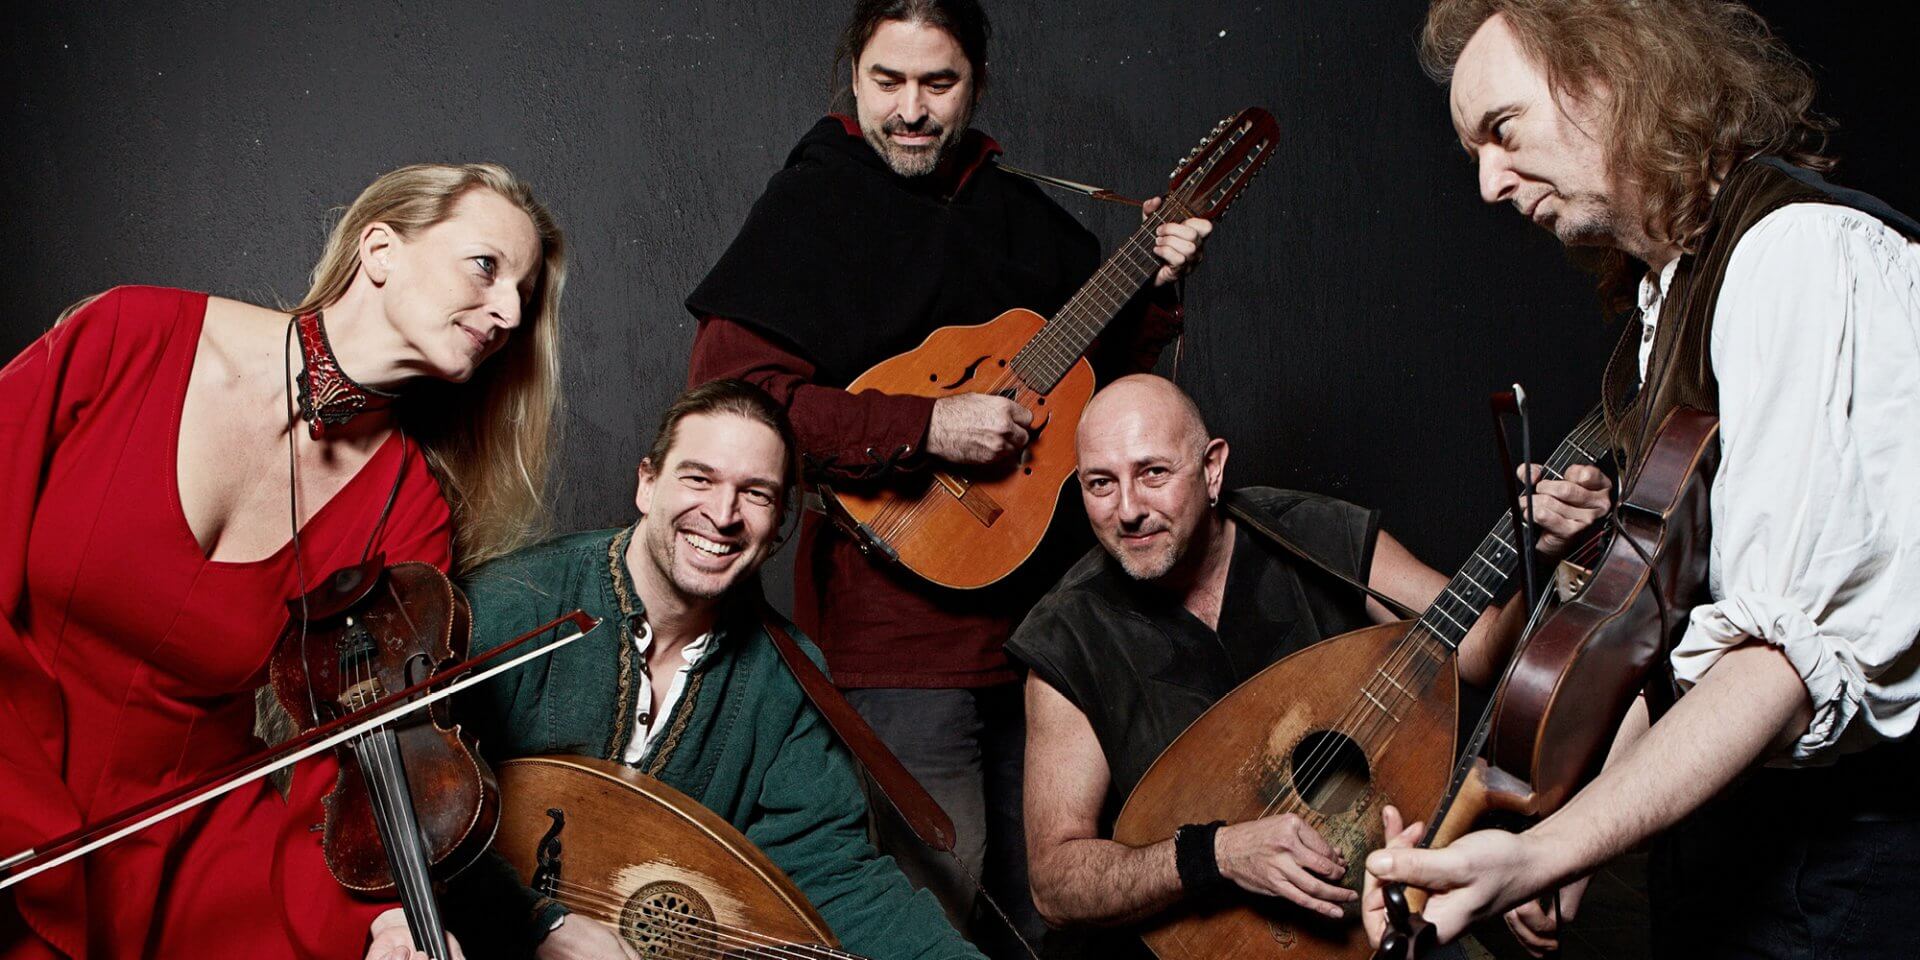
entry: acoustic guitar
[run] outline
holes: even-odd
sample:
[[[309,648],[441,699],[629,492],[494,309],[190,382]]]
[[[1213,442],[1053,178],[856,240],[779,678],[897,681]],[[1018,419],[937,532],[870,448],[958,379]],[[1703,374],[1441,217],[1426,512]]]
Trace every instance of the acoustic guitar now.
[[[566,905],[574,914],[607,923],[642,958],[735,958],[751,960],[860,960],[839,948],[831,931],[801,891],[771,860],[725,820],[677,790],[624,764],[585,756],[555,755],[508,760],[495,765],[503,799],[495,848],[510,861],[528,886]]]
[[[1132,792],[1115,823],[1115,840],[1138,847],[1168,839],[1180,825],[1218,820],[1234,823],[1285,813],[1297,814],[1344,854],[1350,869],[1342,884],[1358,891],[1366,853],[1382,845],[1381,808],[1390,802],[1402,810],[1427,811],[1445,794],[1454,762],[1458,712],[1455,652],[1475,621],[1505,589],[1521,555],[1510,513],[1506,512],[1419,619],[1371,626],[1322,641],[1268,666],[1221,699],[1166,748]],[[1312,914],[1284,900],[1243,894],[1215,901],[1183,903],[1149,922],[1141,937],[1162,960],[1191,960],[1220,956],[1251,958],[1366,958],[1372,953],[1355,908],[1341,921]],[[1593,464],[1609,450],[1603,417],[1597,408],[1578,425],[1544,463],[1548,477],[1559,479],[1572,464]]]
[[[1031,439],[1018,458],[987,466],[947,465],[874,488],[818,489],[829,517],[867,552],[894,560],[933,583],[955,588],[977,588],[1002,580],[1034,552],[1051,521],[1061,487],[1075,468],[1074,431],[1095,384],[1085,353],[1100,332],[1162,265],[1152,252],[1156,227],[1197,217],[1217,220],[1269,158],[1277,139],[1277,124],[1266,110],[1252,107],[1220,123],[1173,172],[1163,202],[1050,320],[1025,309],[1010,310],[984,324],[938,328],[917,348],[869,368],[846,389],[937,397],[986,392],[1014,400],[1032,413]]]

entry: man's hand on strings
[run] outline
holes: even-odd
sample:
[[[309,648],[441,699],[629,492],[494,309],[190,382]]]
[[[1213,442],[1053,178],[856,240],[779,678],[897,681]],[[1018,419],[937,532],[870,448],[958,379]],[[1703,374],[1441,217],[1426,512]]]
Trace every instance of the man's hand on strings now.
[[[1173,282],[1188,273],[1199,263],[1205,239],[1213,229],[1213,223],[1203,218],[1191,218],[1184,221],[1164,223],[1156,228],[1153,252],[1165,264],[1153,277],[1153,286],[1162,286]],[[1163,201],[1160,196],[1145,201],[1142,207],[1143,219],[1159,208]]]
[[[1542,466],[1535,464],[1525,464],[1516,469],[1522,483],[1540,476],[1532,503],[1533,519],[1540,532],[1536,544],[1537,551],[1546,559],[1557,559],[1564,555],[1572,544],[1608,514],[1611,508],[1611,482],[1604,472],[1595,466],[1581,464],[1568,467],[1560,480],[1542,477]],[[1526,514],[1527,504],[1523,492],[1521,503],[1522,515]]]
[[[1386,926],[1386,911],[1380,884],[1389,880],[1427,891],[1431,894],[1421,915],[1433,926],[1441,944],[1453,941],[1472,923],[1496,914],[1545,888],[1554,878],[1542,874],[1542,858],[1527,836],[1496,829],[1471,832],[1443,849],[1412,848],[1420,835],[1419,824],[1403,827],[1399,812],[1390,807],[1383,811],[1388,846],[1367,856],[1366,892],[1362,902],[1364,923],[1370,940],[1377,946]]]
[[[1334,884],[1347,872],[1344,857],[1299,816],[1289,813],[1221,827],[1215,835],[1216,859],[1221,875],[1252,893],[1283,898],[1310,910],[1336,919],[1344,915],[1344,905],[1358,898],[1355,892]]]

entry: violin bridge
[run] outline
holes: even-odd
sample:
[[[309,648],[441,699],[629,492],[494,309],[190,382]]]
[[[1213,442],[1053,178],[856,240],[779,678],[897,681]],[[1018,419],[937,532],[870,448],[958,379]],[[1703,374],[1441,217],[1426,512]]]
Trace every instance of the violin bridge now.
[[[1553,585],[1558,598],[1563,603],[1572,601],[1584,588],[1592,573],[1591,569],[1583,567],[1567,561],[1561,561],[1555,569],[1553,576]]]

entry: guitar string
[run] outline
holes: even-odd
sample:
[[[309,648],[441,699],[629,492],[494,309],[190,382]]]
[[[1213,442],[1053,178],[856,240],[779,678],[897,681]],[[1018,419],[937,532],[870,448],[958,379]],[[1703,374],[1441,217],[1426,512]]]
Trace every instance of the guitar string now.
[[[1301,766],[1307,770],[1306,776],[1292,778],[1297,787],[1292,792],[1296,806],[1305,806],[1304,795],[1316,787],[1320,776],[1338,752],[1338,744],[1326,737]],[[1361,710],[1358,697],[1331,729],[1355,738],[1371,740],[1387,722],[1386,708],[1380,707],[1380,713],[1367,713]],[[1588,427],[1597,427],[1596,413],[1581,422],[1549,459],[1547,465],[1557,477],[1574,459],[1591,459],[1577,441],[1589,432]],[[1389,669],[1396,673],[1405,670],[1407,664],[1415,654],[1413,640],[1427,641],[1434,638],[1433,631],[1425,628],[1426,618],[1424,614],[1409,631],[1402,643],[1388,658],[1387,664],[1375,673],[1382,676]],[[1504,515],[1481,545],[1496,538],[1506,546],[1508,553],[1517,555],[1517,551],[1505,540],[1512,531],[1510,518]],[[1430,683],[1444,661],[1428,658],[1413,683],[1418,688]],[[1263,809],[1263,817],[1272,811],[1282,801],[1289,797],[1288,787],[1284,783]],[[1371,717],[1371,728],[1363,735],[1353,717],[1356,711]],[[1410,693],[1388,694],[1383,695],[1394,699],[1397,705],[1402,698],[1410,698]],[[1307,814],[1319,818],[1319,813],[1307,805]],[[1362,693],[1375,685],[1371,676]],[[1512,575],[1510,571],[1498,571],[1503,579]],[[1303,781],[1306,789],[1299,789],[1297,785]],[[1442,598],[1436,598],[1434,606],[1442,602]]]
[[[891,541],[909,530],[926,503],[940,501],[934,487],[945,487],[934,478],[916,497],[896,496],[877,513],[871,527],[881,538]],[[1066,348],[1051,346],[1049,332],[1056,325],[1049,323],[1010,360],[1001,376],[980,393],[992,394],[1008,388],[1020,379],[1018,373],[1022,359],[1036,343],[1042,343],[1041,352],[1061,351]],[[1136,229],[1109,260],[1082,286],[1082,291],[1095,288],[1112,263],[1123,253],[1136,252],[1143,237],[1165,221],[1162,213],[1156,210],[1141,227]],[[1082,294],[1076,293],[1058,314],[1071,324],[1076,322],[1071,315]],[[1177,201],[1170,197],[1168,204],[1178,202],[1184,210],[1184,200]],[[1028,390],[1033,389],[1025,383],[1021,383]]]
[[[1368,691],[1377,686],[1374,677],[1404,671],[1413,658],[1428,652],[1427,642],[1438,637],[1425,626],[1428,616],[1445,601],[1444,590],[1388,657],[1386,665],[1374,672],[1362,688],[1362,693],[1330,729],[1359,742],[1370,742],[1394,717],[1375,699],[1376,711],[1366,711],[1362,706]],[[1312,792],[1341,749],[1335,737],[1325,737],[1301,765],[1306,772],[1283,783],[1263,808],[1261,816],[1269,815],[1284,801],[1306,810],[1301,816],[1323,821],[1325,817],[1305,802],[1305,795]],[[1598,425],[1598,411],[1589,415],[1550,456],[1546,465],[1556,479],[1576,460],[1591,461],[1591,457],[1578,440],[1589,439]],[[1416,689],[1431,683],[1445,659],[1425,656],[1413,682]],[[1517,553],[1506,537],[1513,532],[1510,517],[1503,516],[1482,544],[1497,538],[1511,555]],[[1397,690],[1380,694],[1396,703],[1413,698],[1411,694]],[[1503,580],[1511,576],[1511,570],[1499,571]],[[1467,623],[1464,631],[1470,631],[1472,624]],[[1388,686],[1398,686],[1388,679]]]
[[[1152,261],[1150,238],[1157,227],[1165,223],[1167,208],[1187,209],[1186,197],[1170,194],[1162,209],[1149,216],[1066,304],[1059,313],[1065,325],[1046,324],[1008,363],[1003,373],[981,393],[994,394],[1016,385],[1036,395],[1040,393],[1020,377],[1021,359],[1032,349],[1040,361],[1057,367],[1066,358],[1065,370],[1051,376],[1056,382],[1079,358],[1079,351],[1067,359],[1065,343],[1055,343],[1062,336],[1058,331],[1070,328],[1075,330],[1103,324],[1089,324],[1075,314],[1086,312],[1075,308],[1086,291],[1100,289],[1112,265],[1124,254],[1130,256],[1144,252]],[[878,512],[871,527],[877,535],[890,542],[910,530],[927,508],[926,504],[940,502],[935,487],[945,489],[936,478],[915,497],[895,497]],[[1114,280],[1115,287],[1109,301],[1119,294],[1118,280]],[[1113,313],[1125,304],[1124,300],[1110,309]]]
[[[1061,365],[1053,354],[1065,354],[1067,347],[1053,343],[1062,328],[1088,326],[1076,314],[1076,306],[1088,290],[1098,291],[1105,284],[1115,285],[1110,300],[1120,292],[1119,280],[1107,280],[1111,268],[1123,254],[1133,255],[1145,252],[1150,263],[1154,259],[1145,238],[1166,221],[1166,215],[1172,208],[1186,213],[1188,197],[1182,191],[1191,192],[1189,185],[1170,193],[1163,206],[1148,217],[1065,305],[1059,313],[1065,325],[1047,324],[1008,362],[1006,371],[982,393],[996,393],[1013,385],[1019,378],[1022,358],[1032,352],[1055,366]],[[942,502],[934,488],[944,486],[935,478],[914,496],[895,495],[877,511],[870,526],[881,539],[891,542],[911,529],[929,504]],[[1124,299],[1109,309],[1115,312],[1125,303]],[[1079,358],[1077,350],[1065,367],[1071,370],[1071,360]],[[1053,378],[1065,375],[1064,369]]]
[[[611,891],[556,878],[550,893],[560,902],[572,909],[577,906],[590,908],[581,912],[621,929],[631,929],[652,936],[664,934],[666,939],[675,939],[674,932],[695,934],[708,943],[753,949],[768,957],[801,958],[822,956],[821,951],[831,951],[834,956],[854,956],[822,944],[812,944],[780,939],[748,928],[703,918],[665,913],[650,924],[628,923],[623,918],[629,899]]]

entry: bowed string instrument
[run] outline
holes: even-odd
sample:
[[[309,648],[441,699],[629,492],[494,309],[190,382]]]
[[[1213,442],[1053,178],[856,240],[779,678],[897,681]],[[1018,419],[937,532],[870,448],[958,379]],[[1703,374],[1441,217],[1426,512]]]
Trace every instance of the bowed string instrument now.
[[[300,726],[300,732],[272,749],[0,861],[0,890],[28,879],[328,750],[339,750],[340,775],[325,799],[324,858],[336,879],[358,893],[399,895],[417,949],[444,958],[446,938],[432,899],[431,878],[457,871],[487,847],[497,823],[498,793],[491,774],[447,715],[447,697],[573,642],[597,627],[598,619],[576,610],[475,657],[467,658],[467,602],[443,574],[428,564],[405,563],[386,568],[377,556],[330,574],[307,595],[288,602],[294,612],[269,666],[275,694]],[[566,634],[542,643],[532,642],[562,629]]]
[[[1598,773],[1617,729],[1643,686],[1653,708],[1671,700],[1671,683],[1654,671],[1686,626],[1688,615],[1706,582],[1710,528],[1708,496],[1719,454],[1717,417],[1691,408],[1676,407],[1662,420],[1611,517],[1609,537],[1598,566],[1586,574],[1578,593],[1530,629],[1513,657],[1418,846],[1444,847],[1490,816],[1526,823],[1553,814]],[[1382,888],[1390,920],[1376,960],[1413,960],[1432,951],[1436,940],[1433,927],[1419,915],[1425,892],[1389,883]]]

